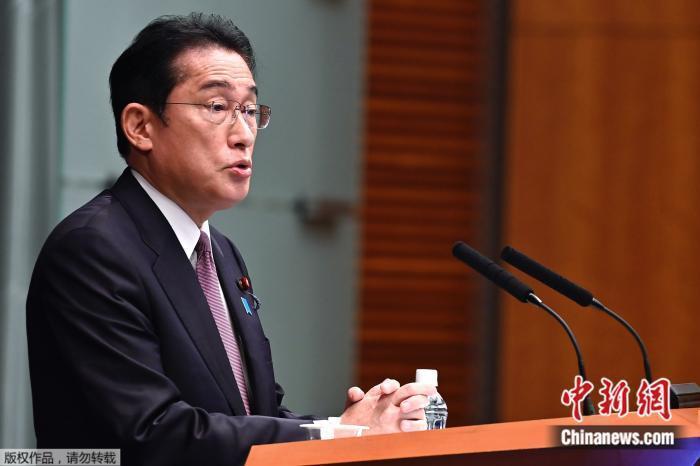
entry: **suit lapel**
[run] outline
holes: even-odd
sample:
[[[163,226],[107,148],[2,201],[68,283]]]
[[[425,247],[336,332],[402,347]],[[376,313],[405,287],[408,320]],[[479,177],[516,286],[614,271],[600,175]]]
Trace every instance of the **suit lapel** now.
[[[244,415],[245,411],[221,338],[191,263],[184,253],[174,232],[156,205],[143,190],[127,168],[111,190],[130,215],[141,232],[143,241],[158,255],[153,265],[153,271],[187,331],[235,414]]]
[[[173,257],[174,254],[166,253],[160,256],[154,265],[154,272],[199,351],[227,399],[234,413],[244,415],[245,411],[242,400],[234,379],[233,373],[217,328],[210,310],[190,262],[180,250],[182,257],[186,263],[182,264],[179,257]]]
[[[226,238],[211,227],[213,251],[220,282],[225,295],[235,328],[243,342],[242,346],[246,349],[245,353],[246,363],[253,403],[253,413],[262,415],[277,416],[276,402],[274,398],[274,377],[270,362],[269,344],[264,335],[257,311],[253,309],[252,299],[242,293],[235,282],[245,274],[238,265]],[[248,315],[241,299],[247,299],[252,313]]]

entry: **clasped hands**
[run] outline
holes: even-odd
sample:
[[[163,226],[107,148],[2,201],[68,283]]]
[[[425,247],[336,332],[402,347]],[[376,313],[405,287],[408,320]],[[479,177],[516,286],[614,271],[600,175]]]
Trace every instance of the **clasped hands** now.
[[[411,383],[401,386],[397,380],[387,379],[373,387],[365,393],[358,387],[353,387],[348,390],[347,395],[346,409],[341,416],[341,423],[355,425],[367,425],[369,429],[366,434],[379,434],[423,430],[427,429],[424,410],[428,403],[428,397],[437,393],[436,388],[430,385],[415,383]]]

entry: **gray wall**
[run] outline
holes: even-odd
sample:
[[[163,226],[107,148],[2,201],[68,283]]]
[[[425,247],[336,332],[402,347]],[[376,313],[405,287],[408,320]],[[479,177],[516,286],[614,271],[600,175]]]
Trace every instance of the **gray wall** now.
[[[0,446],[24,447],[33,445],[33,430],[27,361],[27,351],[25,327],[25,303],[30,274],[40,246],[53,224],[57,209],[59,128],[61,67],[62,9],[61,2],[56,0],[9,0],[0,3],[0,106],[3,110],[0,119],[0,153],[2,160],[0,207],[0,236],[2,247],[0,257]]]
[[[230,17],[251,37],[258,59],[257,82],[261,91],[259,100],[273,107],[272,125],[259,134],[254,158],[255,174],[249,199],[229,211],[218,213],[212,223],[231,237],[245,256],[257,294],[263,302],[261,317],[271,343],[277,378],[287,391],[286,404],[296,411],[333,415],[341,412],[346,388],[352,383],[354,352],[353,340],[356,292],[357,223],[351,215],[342,215],[334,229],[320,230],[304,226],[292,209],[293,201],[301,196],[309,199],[330,198],[354,205],[358,195],[363,73],[362,66],[365,24],[363,0],[230,1],[200,0],[196,2],[156,0],[103,1],[68,0],[65,12],[65,57],[60,198],[60,216],[67,214],[96,194],[108,180],[116,178],[125,166],[117,153],[109,100],[107,79],[111,64],[136,34],[149,20],[163,14],[183,14],[193,10],[219,13]]]

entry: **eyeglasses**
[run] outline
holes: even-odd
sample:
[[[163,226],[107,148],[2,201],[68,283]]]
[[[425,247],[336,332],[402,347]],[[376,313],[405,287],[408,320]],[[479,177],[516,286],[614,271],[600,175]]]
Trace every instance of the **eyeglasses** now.
[[[207,103],[166,102],[166,104],[175,105],[187,105],[203,107],[208,110],[208,119],[213,123],[218,125],[228,121],[230,125],[234,124],[239,114],[242,114],[247,125],[252,129],[263,129],[267,127],[270,121],[271,113],[271,109],[268,105],[254,104],[243,105],[235,101],[229,100],[217,100]]]

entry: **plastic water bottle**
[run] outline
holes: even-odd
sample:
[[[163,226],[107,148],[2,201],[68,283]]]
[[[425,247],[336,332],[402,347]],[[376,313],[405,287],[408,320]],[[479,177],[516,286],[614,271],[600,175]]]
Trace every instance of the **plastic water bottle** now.
[[[447,405],[439,393],[429,397],[429,404],[425,408],[425,413],[428,430],[439,429],[445,429],[448,413]],[[431,369],[416,369],[416,382],[430,385],[438,387],[438,374],[437,370]]]

